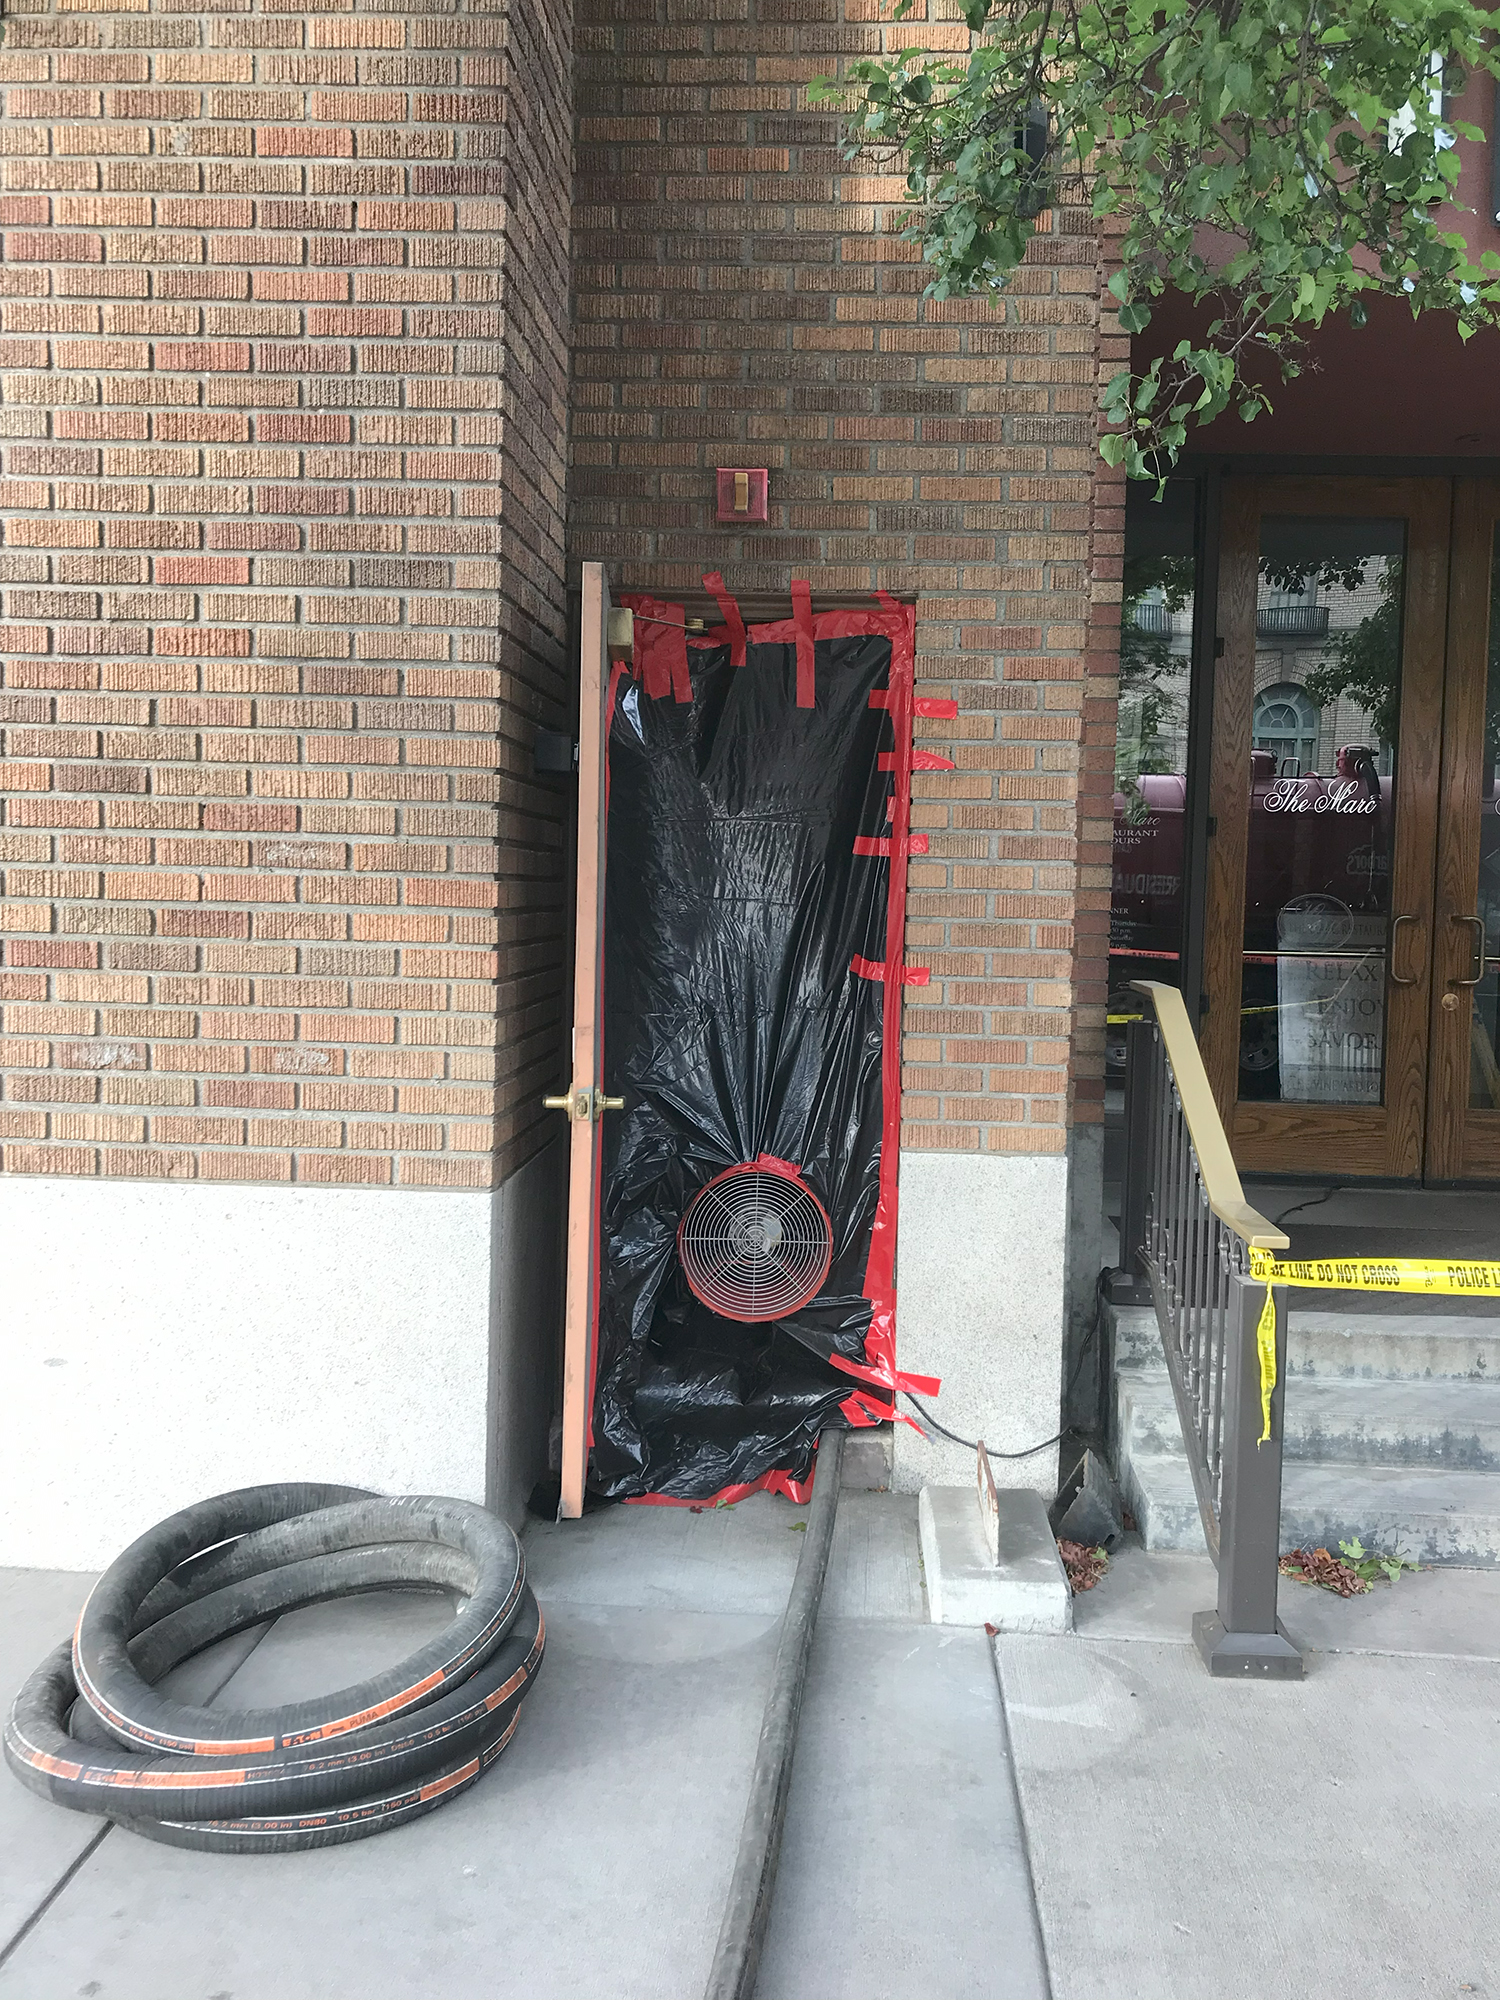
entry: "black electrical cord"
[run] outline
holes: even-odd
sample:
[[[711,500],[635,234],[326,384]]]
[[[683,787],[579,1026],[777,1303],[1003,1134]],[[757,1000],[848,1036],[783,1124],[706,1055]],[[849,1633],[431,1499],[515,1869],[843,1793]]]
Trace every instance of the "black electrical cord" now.
[[[979,1447],[978,1443],[965,1439],[950,1431],[936,1420],[915,1395],[908,1391],[902,1391],[906,1398],[920,1413],[926,1422],[942,1436],[967,1449],[977,1451]],[[1059,1442],[1066,1435],[1066,1431],[1061,1431],[1050,1438],[1019,1452],[1002,1452],[985,1446],[987,1455],[993,1458],[1013,1460],[1023,1459],[1036,1454]]]
[[[1290,1208],[1286,1208],[1273,1220],[1279,1229],[1289,1216],[1299,1216],[1305,1208],[1322,1208],[1323,1202],[1332,1202],[1333,1197],[1344,1192],[1344,1182],[1338,1182],[1335,1187],[1322,1189],[1322,1194],[1315,1194],[1303,1202],[1294,1202]]]
[[[1104,1284],[1109,1274],[1107,1270],[1101,1270],[1096,1281],[1094,1315],[1070,1375],[1064,1397],[1071,1395],[1099,1329],[1102,1317]],[[919,1412],[927,1423],[942,1436],[966,1449],[978,1451],[980,1442],[967,1440],[943,1426],[910,1391],[902,1391],[906,1398]],[[1004,1452],[985,1445],[986,1455],[991,1458],[1013,1461],[1025,1459],[1051,1447],[1068,1435],[1068,1426],[1046,1440],[1018,1452]]]

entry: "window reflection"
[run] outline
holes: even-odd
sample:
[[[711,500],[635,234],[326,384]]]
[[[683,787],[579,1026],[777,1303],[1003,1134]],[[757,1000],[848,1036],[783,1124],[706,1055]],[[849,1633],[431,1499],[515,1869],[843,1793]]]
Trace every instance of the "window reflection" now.
[[[1193,614],[1195,489],[1190,480],[1171,480],[1159,503],[1146,489],[1128,496],[1114,796],[1109,1001],[1106,1046],[1107,1089],[1123,1083],[1127,1021],[1142,1005],[1128,983],[1140,977],[1180,984],[1183,921],[1184,815]]]
[[[1245,906],[1239,1096],[1309,1103],[1377,1103],[1381,1101],[1399,704],[1404,533],[1401,521],[1268,518],[1262,521]]]

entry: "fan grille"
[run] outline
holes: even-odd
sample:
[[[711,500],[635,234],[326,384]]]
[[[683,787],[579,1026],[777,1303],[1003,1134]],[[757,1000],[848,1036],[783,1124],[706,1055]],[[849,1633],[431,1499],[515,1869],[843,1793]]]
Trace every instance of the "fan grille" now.
[[[724,1317],[747,1322],[775,1319],[801,1308],[820,1291],[831,1262],[832,1232],[827,1213],[794,1169],[756,1164],[732,1168],[707,1183],[692,1200],[678,1228],[678,1254],[689,1288],[707,1307]]]

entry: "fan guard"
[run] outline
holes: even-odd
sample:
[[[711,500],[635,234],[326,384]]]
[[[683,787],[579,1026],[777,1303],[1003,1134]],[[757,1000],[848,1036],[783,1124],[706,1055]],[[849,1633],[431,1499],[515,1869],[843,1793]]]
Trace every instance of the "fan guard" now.
[[[832,1258],[832,1229],[828,1214],[793,1166],[763,1154],[755,1162],[730,1168],[714,1177],[693,1197],[678,1226],[677,1247],[685,1278],[694,1295],[715,1313],[740,1322],[770,1321],[798,1310],[819,1293]]]

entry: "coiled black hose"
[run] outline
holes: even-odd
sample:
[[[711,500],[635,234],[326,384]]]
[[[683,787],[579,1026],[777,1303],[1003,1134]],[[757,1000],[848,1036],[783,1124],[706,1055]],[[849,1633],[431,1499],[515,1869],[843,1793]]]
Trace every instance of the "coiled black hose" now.
[[[403,1824],[467,1790],[506,1747],[542,1660],[545,1624],[526,1582],[521,1546],[508,1526],[473,1503],[432,1497],[383,1498],[345,1487],[286,1484],[241,1489],[186,1509],[141,1536],[105,1571],[88,1599],[74,1635],[35,1670],[16,1698],[4,1735],[5,1759],[36,1794],[174,1845],[217,1852],[278,1852],[335,1844]],[[441,1590],[463,1601],[451,1624],[399,1666],[328,1696],[266,1710],[199,1709],[170,1701],[154,1687],[173,1666],[208,1645],[297,1607],[381,1588]]]

